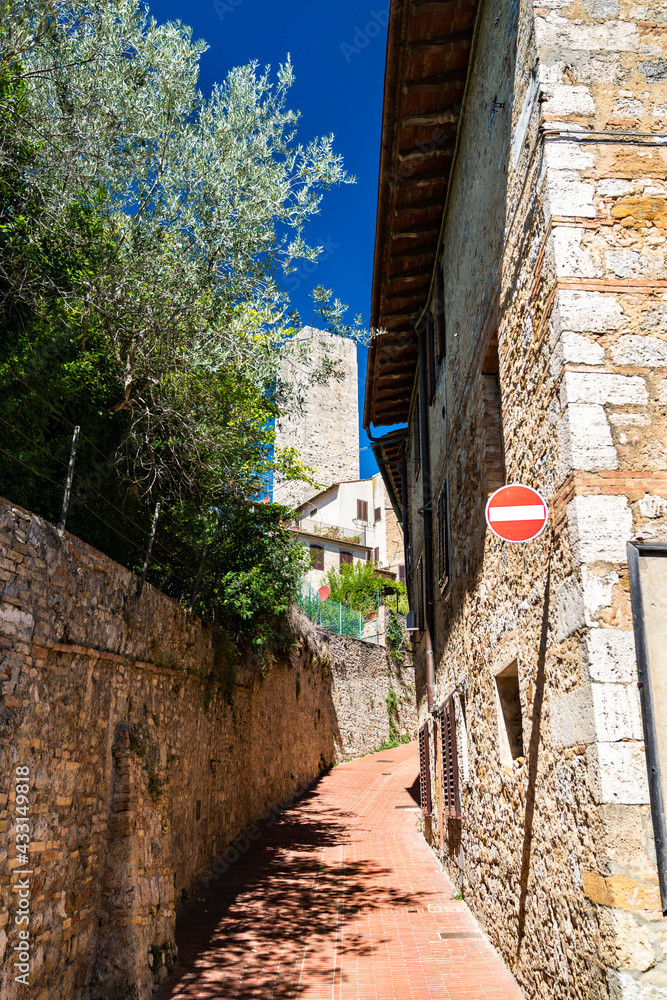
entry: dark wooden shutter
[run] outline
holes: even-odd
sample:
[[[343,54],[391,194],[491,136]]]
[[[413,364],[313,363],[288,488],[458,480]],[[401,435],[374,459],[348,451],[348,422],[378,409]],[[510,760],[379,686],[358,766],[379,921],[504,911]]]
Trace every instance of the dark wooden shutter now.
[[[428,403],[431,405],[435,397],[436,387],[436,367],[434,343],[434,322],[433,318],[430,314],[427,320],[426,338],[427,370],[428,396]]]
[[[450,525],[448,487],[447,480],[442,485],[438,498],[437,509],[438,543],[438,573],[441,586],[446,586],[449,581],[450,573]]]
[[[445,320],[444,299],[443,276],[441,264],[437,261],[435,271],[434,300],[435,338],[436,344],[437,358],[442,361],[445,357],[446,349],[446,337]]]
[[[352,553],[344,551],[340,551],[339,556],[339,567],[347,564],[351,565],[353,562],[353,557]]]
[[[370,549],[366,551],[366,561],[367,563],[371,563],[372,559],[372,553]]]
[[[453,694],[447,700],[440,711],[443,781],[443,813],[446,818],[457,818],[461,816],[457,741],[456,728],[456,715]]]
[[[357,520],[368,521],[368,502],[363,500],[357,499]]]
[[[322,547],[311,544],[310,549],[312,561],[312,568],[316,570],[324,570],[324,551]]]
[[[420,782],[420,801],[422,812],[426,815],[430,815],[432,811],[431,794],[430,760],[429,753],[429,736],[427,723],[419,731]]]
[[[379,562],[379,555],[380,551],[378,546],[374,550],[374,563],[377,565]]]
[[[405,568],[405,564],[399,564],[398,569],[398,578],[399,582],[405,582],[406,577]]]
[[[374,513],[374,521],[378,523],[381,519],[382,515],[381,507],[376,507]]]
[[[420,447],[420,421],[419,398],[417,398],[413,417],[413,431],[412,456],[415,472],[415,478],[419,476],[421,458]]]

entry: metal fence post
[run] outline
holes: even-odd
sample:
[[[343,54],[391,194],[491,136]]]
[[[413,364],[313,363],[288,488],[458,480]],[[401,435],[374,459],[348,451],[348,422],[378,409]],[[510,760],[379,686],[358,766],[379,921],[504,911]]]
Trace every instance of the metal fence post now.
[[[141,596],[146,577],[151,554],[156,531],[156,527],[160,508],[160,502],[156,503],[156,504],[148,546],[144,562],[142,573],[137,590],[137,599]]]
[[[64,533],[67,516],[73,477],[73,472],[76,454],[78,438],[81,426],[77,425],[74,429],[73,435],[65,489],[62,506],[60,521],[58,525],[58,530],[60,534]]]

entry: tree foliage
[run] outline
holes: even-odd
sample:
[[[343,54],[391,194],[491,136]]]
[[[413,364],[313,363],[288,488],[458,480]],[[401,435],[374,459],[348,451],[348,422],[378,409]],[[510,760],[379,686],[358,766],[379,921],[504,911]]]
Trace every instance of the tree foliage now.
[[[395,581],[385,580],[378,576],[372,563],[358,562],[354,564],[343,564],[340,569],[332,568],[327,573],[326,582],[330,589],[330,599],[360,613],[365,616],[378,609],[378,604],[391,601],[390,595],[399,595],[399,612],[403,613],[407,612],[407,592],[405,584]]]
[[[205,48],[181,22],[159,24],[134,0],[9,0],[0,25],[0,440],[3,493],[54,521],[74,422],[82,427],[71,527],[121,560],[139,565],[153,505],[158,498],[170,513],[160,524],[163,549],[175,557],[159,567],[164,588],[182,597],[205,538],[224,510],[237,512],[225,522],[251,537],[247,499],[264,491],[273,471],[305,478],[310,474],[292,450],[273,456],[273,419],[298,404],[305,385],[281,378],[286,359],[302,372],[307,343],[292,340],[298,321],[280,284],[301,259],[316,260],[320,249],[306,243],[304,229],[328,187],[350,181],[328,135],[303,144],[297,140],[298,115],[286,102],[294,74],[289,59],[273,77],[253,64],[233,69],[207,100],[197,88],[198,62]],[[220,542],[217,547],[219,606],[230,608],[230,628],[248,620],[248,608],[270,593],[275,611],[284,601],[266,582],[269,571],[289,590],[298,567],[281,540],[278,510],[269,528],[264,511],[255,526],[251,563]],[[346,326],[343,305],[324,289],[315,289],[316,306],[330,330],[350,336],[363,336],[359,321]],[[336,362],[329,359],[305,377],[318,382],[337,375]]]

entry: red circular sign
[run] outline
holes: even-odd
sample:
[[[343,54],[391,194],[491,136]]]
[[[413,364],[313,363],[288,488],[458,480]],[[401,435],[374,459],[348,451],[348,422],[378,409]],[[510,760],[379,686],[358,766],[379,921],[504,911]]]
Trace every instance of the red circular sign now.
[[[526,542],[535,538],[543,531],[548,519],[548,507],[539,492],[530,487],[519,484],[510,484],[495,491],[489,499],[486,508],[486,521],[492,532],[502,539],[513,542]]]
[[[330,594],[330,588],[326,585],[324,585],[319,588],[317,592],[320,603],[328,599]]]

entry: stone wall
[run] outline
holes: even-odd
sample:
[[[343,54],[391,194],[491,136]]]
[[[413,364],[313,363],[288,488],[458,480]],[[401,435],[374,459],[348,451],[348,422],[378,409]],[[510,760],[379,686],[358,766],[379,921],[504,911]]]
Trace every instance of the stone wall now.
[[[327,356],[336,362],[340,377],[330,379],[326,385],[314,384],[306,389],[302,410],[276,420],[276,449],[291,447],[296,448],[305,464],[316,470],[316,480],[326,487],[338,482],[359,479],[359,436],[358,377],[356,345],[353,341],[310,327],[304,327],[296,337],[308,347],[307,359],[296,365],[293,358],[284,363],[281,374],[286,382],[294,383],[303,380],[306,374],[314,372]],[[274,483],[273,498],[276,503],[297,506],[314,495],[313,487],[301,482],[284,481],[277,476]]]
[[[429,727],[435,805],[425,831],[457,880],[462,877],[465,897],[530,997],[653,1000],[667,996],[667,924],[660,910],[638,695],[625,549],[628,539],[667,539],[667,193],[665,9],[623,1],[507,5],[491,0],[482,7],[442,246],[448,356],[430,418],[433,493],[449,482],[452,554],[451,583],[434,597],[437,706],[454,694],[459,742],[461,818],[449,818],[440,810],[441,744],[439,720],[427,712],[423,639],[415,652],[420,719]],[[547,498],[553,516],[543,536],[524,546],[502,543],[485,526],[484,507],[497,470],[489,466],[488,401],[481,369],[489,370],[497,348],[506,482],[531,483]],[[421,519],[413,515],[424,502],[413,465],[409,474],[414,563],[423,551]],[[511,721],[503,710],[501,673],[516,670],[518,693]],[[522,730],[520,753],[509,739],[518,708]]]
[[[226,646],[208,627],[148,584],[137,601],[137,578],[83,542],[0,500],[0,636],[2,696],[0,703],[0,770],[11,779],[0,796],[0,951],[3,1000],[25,996],[25,985],[15,981],[14,948],[28,940],[30,997],[42,1000],[146,1000],[174,960],[174,917],[176,909],[231,841],[272,808],[296,794],[334,762],[373,748],[391,733],[385,700],[392,683],[400,700],[410,689],[410,677],[388,664],[383,650],[356,641],[330,637],[296,614],[284,635],[283,651],[269,667]],[[27,784],[28,816],[20,796]],[[28,824],[29,850],[25,850],[24,821]],[[26,911],[30,924],[15,922]]]

